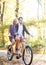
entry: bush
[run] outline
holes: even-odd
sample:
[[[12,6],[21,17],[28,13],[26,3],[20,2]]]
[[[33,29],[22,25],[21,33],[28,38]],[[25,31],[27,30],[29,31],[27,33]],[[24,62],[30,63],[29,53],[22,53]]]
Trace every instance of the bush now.
[[[1,41],[0,43],[0,47],[3,47],[3,43]]]

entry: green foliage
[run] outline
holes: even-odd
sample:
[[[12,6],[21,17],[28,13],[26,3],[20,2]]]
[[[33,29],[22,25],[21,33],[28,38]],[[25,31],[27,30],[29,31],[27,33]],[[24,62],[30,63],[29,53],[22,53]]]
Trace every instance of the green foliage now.
[[[23,23],[27,26],[35,25],[36,21],[34,20],[28,20]]]
[[[3,43],[1,41],[0,43],[0,47],[3,47]]]
[[[8,28],[10,26],[8,25],[4,25],[0,26],[0,31]]]
[[[35,50],[35,53],[39,51],[37,50],[41,50],[39,49],[46,47],[46,39],[44,38],[42,38],[41,33],[41,28],[45,26],[46,26],[46,20],[44,23],[44,20],[42,21],[43,20],[39,21],[31,20],[33,21],[30,20],[28,20],[25,22],[24,23],[27,27],[28,29],[28,26],[32,26],[31,25],[35,26],[38,30],[39,34],[38,32],[38,39],[34,40],[36,39],[30,38],[32,39],[27,39],[28,45],[32,46],[33,50],[34,52]],[[5,36],[4,34],[5,47],[7,48],[9,42],[8,35],[8,29],[10,24],[8,25],[4,24],[3,26],[0,26],[0,30],[1,31],[3,30],[4,30]],[[0,33],[0,47],[2,47],[3,46],[2,41],[2,36],[1,32],[0,31]],[[10,21],[9,20],[9,22],[10,22]],[[37,49],[36,50],[36,48],[37,48]]]

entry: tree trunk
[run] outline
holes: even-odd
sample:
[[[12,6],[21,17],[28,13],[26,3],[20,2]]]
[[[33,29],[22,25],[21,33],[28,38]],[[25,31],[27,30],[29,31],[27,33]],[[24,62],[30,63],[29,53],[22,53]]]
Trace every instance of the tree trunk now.
[[[4,10],[5,2],[3,2],[3,7],[1,16],[1,20],[2,30],[2,41],[4,47],[5,45],[4,38],[4,34],[3,23],[3,18]]]
[[[18,18],[19,8],[19,0],[16,0],[16,7],[15,14],[16,18]]]
[[[39,19],[39,0],[36,1],[38,1],[38,5],[37,14],[38,21]]]

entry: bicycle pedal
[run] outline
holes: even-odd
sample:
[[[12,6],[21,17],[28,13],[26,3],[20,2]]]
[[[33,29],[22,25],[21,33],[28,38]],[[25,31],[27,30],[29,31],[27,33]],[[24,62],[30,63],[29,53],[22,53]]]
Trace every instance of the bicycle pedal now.
[[[20,59],[20,56],[16,56],[16,59]]]
[[[18,55],[17,57],[16,55],[16,59],[19,59]]]

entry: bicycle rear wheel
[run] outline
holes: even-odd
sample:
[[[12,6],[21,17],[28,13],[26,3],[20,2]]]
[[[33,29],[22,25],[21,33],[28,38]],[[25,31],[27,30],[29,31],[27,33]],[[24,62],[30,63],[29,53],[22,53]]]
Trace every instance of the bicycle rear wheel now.
[[[12,49],[10,52],[9,49],[10,46],[8,46],[7,55],[8,60],[11,61],[13,57]]]
[[[23,52],[23,54],[22,58],[24,62],[25,65],[30,65],[31,64],[33,59],[33,55],[32,48],[30,46],[26,46]]]

